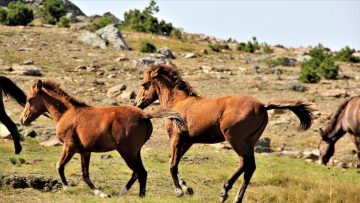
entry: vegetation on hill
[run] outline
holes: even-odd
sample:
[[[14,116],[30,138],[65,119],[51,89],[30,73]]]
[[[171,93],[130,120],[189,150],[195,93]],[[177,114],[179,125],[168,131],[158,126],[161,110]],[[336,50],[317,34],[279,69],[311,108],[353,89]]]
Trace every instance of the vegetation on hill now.
[[[0,23],[7,25],[13,26],[20,25],[26,25],[31,22],[34,18],[34,13],[32,8],[24,3],[20,1],[15,1],[17,2],[13,2],[9,3],[8,8],[7,10],[1,7],[0,10]]]
[[[133,9],[135,10],[130,10],[124,13],[124,20],[121,25],[121,27],[127,29],[138,32],[150,33],[155,34],[167,36],[173,35],[175,37],[181,39],[181,30],[173,26],[172,23],[169,23],[163,20],[159,20],[153,15],[158,12],[159,12],[159,8],[154,0],[151,0],[148,6],[143,10]]]
[[[312,58],[303,62],[301,65],[300,78],[299,78],[301,82],[308,83],[316,83],[320,81],[321,77],[322,77],[326,79],[336,79],[339,69],[337,65],[335,65],[334,58],[333,54],[321,44],[318,44],[316,47],[312,48],[309,52],[309,54]]]
[[[60,18],[66,14],[66,11],[61,1],[59,0],[44,0],[39,8],[36,13],[36,16],[41,19],[42,19],[43,22],[49,24],[56,24],[58,21],[59,23]]]

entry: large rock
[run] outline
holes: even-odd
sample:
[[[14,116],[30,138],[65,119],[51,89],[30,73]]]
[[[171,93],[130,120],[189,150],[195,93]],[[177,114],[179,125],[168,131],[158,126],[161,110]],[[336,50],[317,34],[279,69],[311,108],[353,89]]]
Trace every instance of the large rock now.
[[[260,138],[257,142],[255,146],[255,152],[261,153],[265,152],[267,153],[271,152],[271,146],[270,148],[271,139],[267,137],[265,138]]]
[[[102,38],[106,40],[111,44],[112,44],[113,48],[120,50],[130,50],[130,49],[122,36],[122,35],[119,30],[114,24],[110,24],[96,31],[96,35],[97,33]]]
[[[195,53],[186,53],[184,57],[184,58],[188,59],[193,58],[197,58],[197,54]]]
[[[14,71],[14,73],[21,75],[37,76],[41,76],[42,75],[40,69],[33,65],[24,65],[14,64],[13,63],[12,68]]]
[[[122,92],[123,91],[126,89],[126,85],[122,84],[118,84],[120,85],[117,85],[108,89],[107,93],[107,97],[115,97],[119,96]]]
[[[126,91],[122,91],[121,94],[116,98],[119,100],[126,100],[135,99],[136,95],[136,93],[132,90],[124,90]]]
[[[167,58],[171,59],[175,59],[175,57],[172,52],[171,49],[170,49],[166,47],[160,49],[156,52],[159,54],[163,55]]]
[[[12,139],[11,136],[10,132],[8,130],[5,125],[4,125],[0,123],[0,138],[5,139]]]
[[[61,141],[55,136],[52,137],[48,140],[40,143],[41,146],[50,147],[56,146],[60,146],[63,145]]]
[[[326,97],[333,97],[337,98],[349,96],[347,95],[347,91],[343,89],[330,89],[332,90],[322,91],[320,94],[321,96]]]
[[[94,33],[88,32],[86,32],[81,35],[80,35],[78,39],[82,42],[91,46],[95,48],[107,49],[105,48],[107,48],[106,43],[107,42],[98,35]]]
[[[157,59],[146,57],[144,58],[143,58],[139,60],[135,61],[135,68],[142,71],[145,70],[146,70],[147,67],[155,64],[167,64],[167,62],[165,60],[161,59]]]
[[[289,58],[285,57],[283,61],[283,64],[281,65],[286,66],[292,66],[292,67],[296,66],[296,64],[297,60],[293,58]]]
[[[282,84],[279,88],[279,89],[284,90],[292,90],[298,92],[304,92],[308,90],[309,89],[305,86],[298,83],[285,83],[287,84]]]

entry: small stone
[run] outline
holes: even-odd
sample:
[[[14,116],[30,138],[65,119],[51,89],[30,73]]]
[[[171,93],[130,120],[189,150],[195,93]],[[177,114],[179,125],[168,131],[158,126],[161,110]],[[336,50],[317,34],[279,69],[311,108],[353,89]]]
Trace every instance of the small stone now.
[[[202,49],[201,52],[202,54],[207,55],[208,55],[208,50],[206,49]]]
[[[22,65],[33,65],[34,63],[32,59],[29,59],[23,62],[22,61]]]
[[[105,155],[101,155],[101,159],[108,159],[113,158],[113,156],[109,154],[103,154]]]
[[[120,62],[129,61],[129,58],[124,56],[122,56],[115,59],[116,62]]]
[[[267,153],[271,152],[271,146],[270,148],[271,139],[267,137],[263,138],[260,138],[257,142],[255,146],[255,152],[261,153],[265,152]]]
[[[184,57],[184,58],[188,59],[193,58],[197,58],[197,55],[194,53],[186,53]]]

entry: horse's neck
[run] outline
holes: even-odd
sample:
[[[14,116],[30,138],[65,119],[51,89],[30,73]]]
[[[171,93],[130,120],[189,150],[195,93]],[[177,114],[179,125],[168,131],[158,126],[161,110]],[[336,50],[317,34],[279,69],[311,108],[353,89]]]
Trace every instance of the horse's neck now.
[[[159,96],[160,105],[164,108],[171,108],[177,103],[182,101],[186,99],[191,96],[186,95],[183,91],[173,89],[171,90],[163,88],[160,88],[160,94],[158,94]]]
[[[325,130],[325,131],[327,134],[328,138],[332,141],[336,143],[346,132],[343,130],[341,122],[342,118],[341,115],[336,122],[336,124],[332,126],[328,126]]]
[[[70,102],[67,102],[62,99],[61,96],[57,95],[54,93],[50,94],[47,94],[43,97],[45,105],[48,111],[52,117],[55,122],[58,122],[66,111],[71,107],[71,106]]]

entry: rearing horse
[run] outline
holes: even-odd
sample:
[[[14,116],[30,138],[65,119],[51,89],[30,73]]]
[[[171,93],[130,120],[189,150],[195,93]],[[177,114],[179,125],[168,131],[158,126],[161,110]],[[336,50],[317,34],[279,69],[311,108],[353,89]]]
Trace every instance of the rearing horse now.
[[[327,125],[323,131],[320,127],[320,133],[322,138],[319,144],[319,159],[320,163],[326,165],[335,152],[335,144],[347,131],[352,137],[357,150],[358,162],[357,167],[360,167],[360,97],[351,97],[345,101],[339,106],[337,111],[331,120]]]
[[[60,160],[57,164],[57,169],[64,186],[68,185],[64,172],[65,166],[77,152],[81,155],[81,164],[83,180],[96,194],[102,197],[108,196],[94,186],[89,177],[89,165],[91,152],[104,152],[117,150],[133,173],[129,181],[120,191],[120,195],[124,195],[131,187],[138,178],[140,186],[139,195],[141,197],[145,196],[147,173],[142,163],[140,152],[142,147],[150,137],[153,129],[150,119],[157,117],[164,117],[171,118],[179,129],[186,129],[184,122],[176,113],[169,111],[164,111],[153,114],[147,114],[140,109],[133,106],[118,106],[96,107],[91,106],[79,101],[65,93],[56,83],[49,81],[43,83],[40,79],[30,90],[21,121],[22,125],[28,125],[42,114],[48,112],[56,123],[56,134],[60,141],[64,143],[63,151]]]
[[[189,84],[182,79],[179,73],[175,68],[165,65],[153,65],[145,71],[143,80],[135,102],[135,105],[141,108],[145,108],[158,99],[162,108],[168,108],[180,113],[182,118],[186,121],[188,129],[188,133],[179,133],[174,127],[172,123],[167,119],[165,123],[168,134],[171,140],[170,172],[175,186],[175,191],[178,196],[185,194],[193,195],[193,190],[179,177],[178,170],[178,165],[181,158],[194,143],[214,143],[221,142],[226,140],[238,155],[240,159],[239,166],[233,175],[224,183],[220,201],[223,202],[227,199],[229,190],[240,175],[244,172],[244,181],[237,195],[236,202],[241,202],[252,175],[256,167],[254,155],[254,147],[264,130],[268,122],[268,116],[267,111],[271,109],[287,109],[293,112],[300,120],[300,129],[306,130],[312,125],[312,115],[308,104],[298,101],[274,101],[266,105],[249,96],[239,95],[228,96],[212,98],[206,98],[198,96],[193,90]]]
[[[3,102],[3,94],[13,99],[19,104],[24,107],[26,102],[26,96],[24,92],[14,83],[8,78],[4,77],[5,76],[0,76],[0,122],[4,124],[9,131],[12,137],[15,148],[15,153],[18,154],[22,151],[22,147],[20,143],[20,137],[21,137],[17,129],[16,125],[9,117],[6,113]]]

